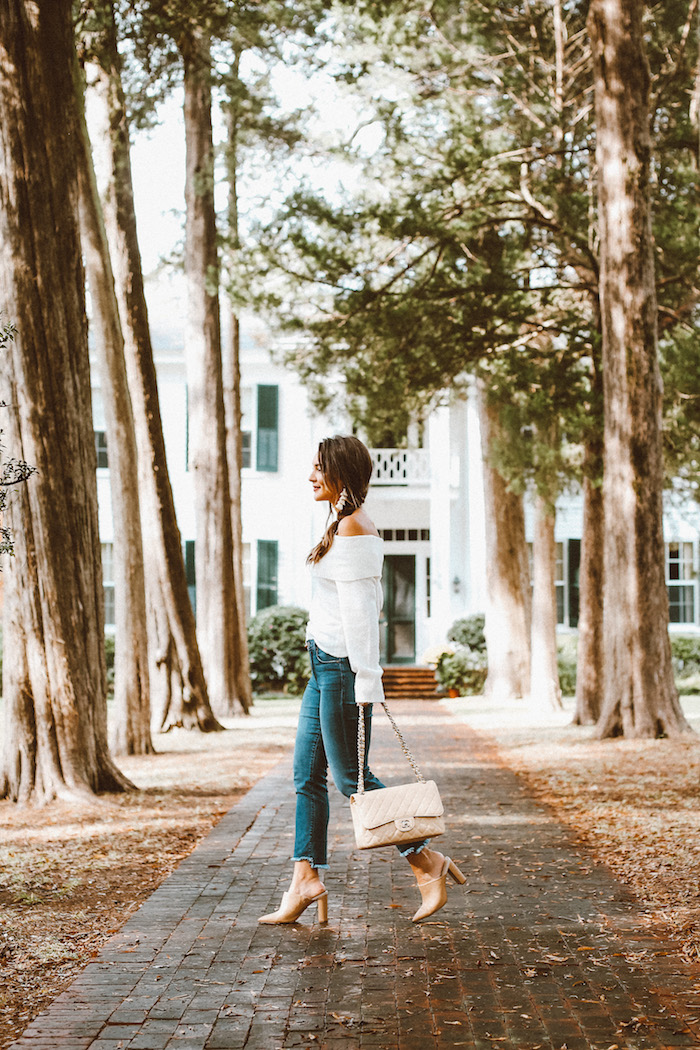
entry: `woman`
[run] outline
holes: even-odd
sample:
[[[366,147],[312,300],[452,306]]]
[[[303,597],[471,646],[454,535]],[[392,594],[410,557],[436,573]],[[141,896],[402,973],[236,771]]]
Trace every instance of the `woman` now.
[[[327,894],[319,872],[327,867],[328,767],[338,789],[348,797],[358,789],[357,729],[360,709],[365,720],[367,747],[369,751],[372,704],[384,700],[379,661],[379,617],[381,605],[382,540],[363,507],[372,474],[372,460],[366,447],[355,437],[336,436],[321,441],[309,479],[315,501],[328,501],[338,514],[308,557],[312,576],[312,597],[306,644],[311,658],[312,677],[302,699],[294,756],[294,779],[296,794],[296,822],[293,878],[278,910],[259,919],[262,924],[293,923],[310,904],[317,903],[320,922],[327,922]],[[413,918],[414,923],[436,912],[447,902],[446,881],[448,873],[459,883],[467,881],[453,862],[421,841],[397,846],[414,871],[423,902]],[[365,790],[374,790],[384,786],[365,765]]]

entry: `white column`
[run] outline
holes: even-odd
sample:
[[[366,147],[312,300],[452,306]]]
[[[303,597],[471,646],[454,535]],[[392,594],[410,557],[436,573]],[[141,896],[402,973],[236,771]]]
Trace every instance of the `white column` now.
[[[468,487],[467,493],[469,520],[469,599],[471,611],[475,613],[485,611],[487,594],[486,573],[486,546],[483,471],[481,438],[477,404],[474,391],[470,390],[467,402],[467,431]]]
[[[451,597],[451,579],[450,575],[452,534],[451,517],[451,471],[450,412],[448,406],[440,406],[429,416],[428,427],[431,474],[430,497],[431,575],[431,602],[430,645],[445,642],[446,633],[452,622]]]

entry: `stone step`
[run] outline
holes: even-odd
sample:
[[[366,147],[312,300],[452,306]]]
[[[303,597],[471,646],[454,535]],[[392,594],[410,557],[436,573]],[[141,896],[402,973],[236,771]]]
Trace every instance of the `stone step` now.
[[[436,680],[434,670],[430,668],[402,665],[386,666],[383,670],[383,682],[386,699],[437,699],[445,693],[440,691]]]

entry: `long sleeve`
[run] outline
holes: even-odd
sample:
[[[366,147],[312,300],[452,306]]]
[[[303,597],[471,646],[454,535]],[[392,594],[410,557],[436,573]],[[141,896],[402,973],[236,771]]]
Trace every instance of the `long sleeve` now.
[[[372,577],[336,582],[340,611],[340,616],[350,665],[355,675],[355,698],[358,705],[383,702],[384,698],[382,682],[382,671],[379,661],[379,619],[381,600],[381,590],[378,579]]]

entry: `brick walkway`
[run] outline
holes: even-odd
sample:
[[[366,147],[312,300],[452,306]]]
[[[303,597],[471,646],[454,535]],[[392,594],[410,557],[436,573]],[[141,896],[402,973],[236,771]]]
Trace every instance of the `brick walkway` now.
[[[31,1024],[11,1050],[284,1050],[288,1048],[438,1050],[446,1047],[599,1050],[700,1046],[700,967],[683,962],[670,944],[646,931],[640,921],[642,906],[602,868],[597,867],[548,812],[535,804],[479,737],[436,704],[401,703],[394,708],[425,769],[439,783],[449,816],[448,834],[435,845],[449,852],[468,876],[466,891],[454,886],[446,909],[418,927],[409,922],[419,900],[408,869],[395,850],[354,852],[347,804],[333,792],[328,927],[318,927],[310,909],[294,927],[258,926],[256,917],[276,907],[289,878],[293,815],[289,760],[259,782],[150,898],[65,993]],[[374,723],[373,766],[393,782],[410,772],[380,711]]]

